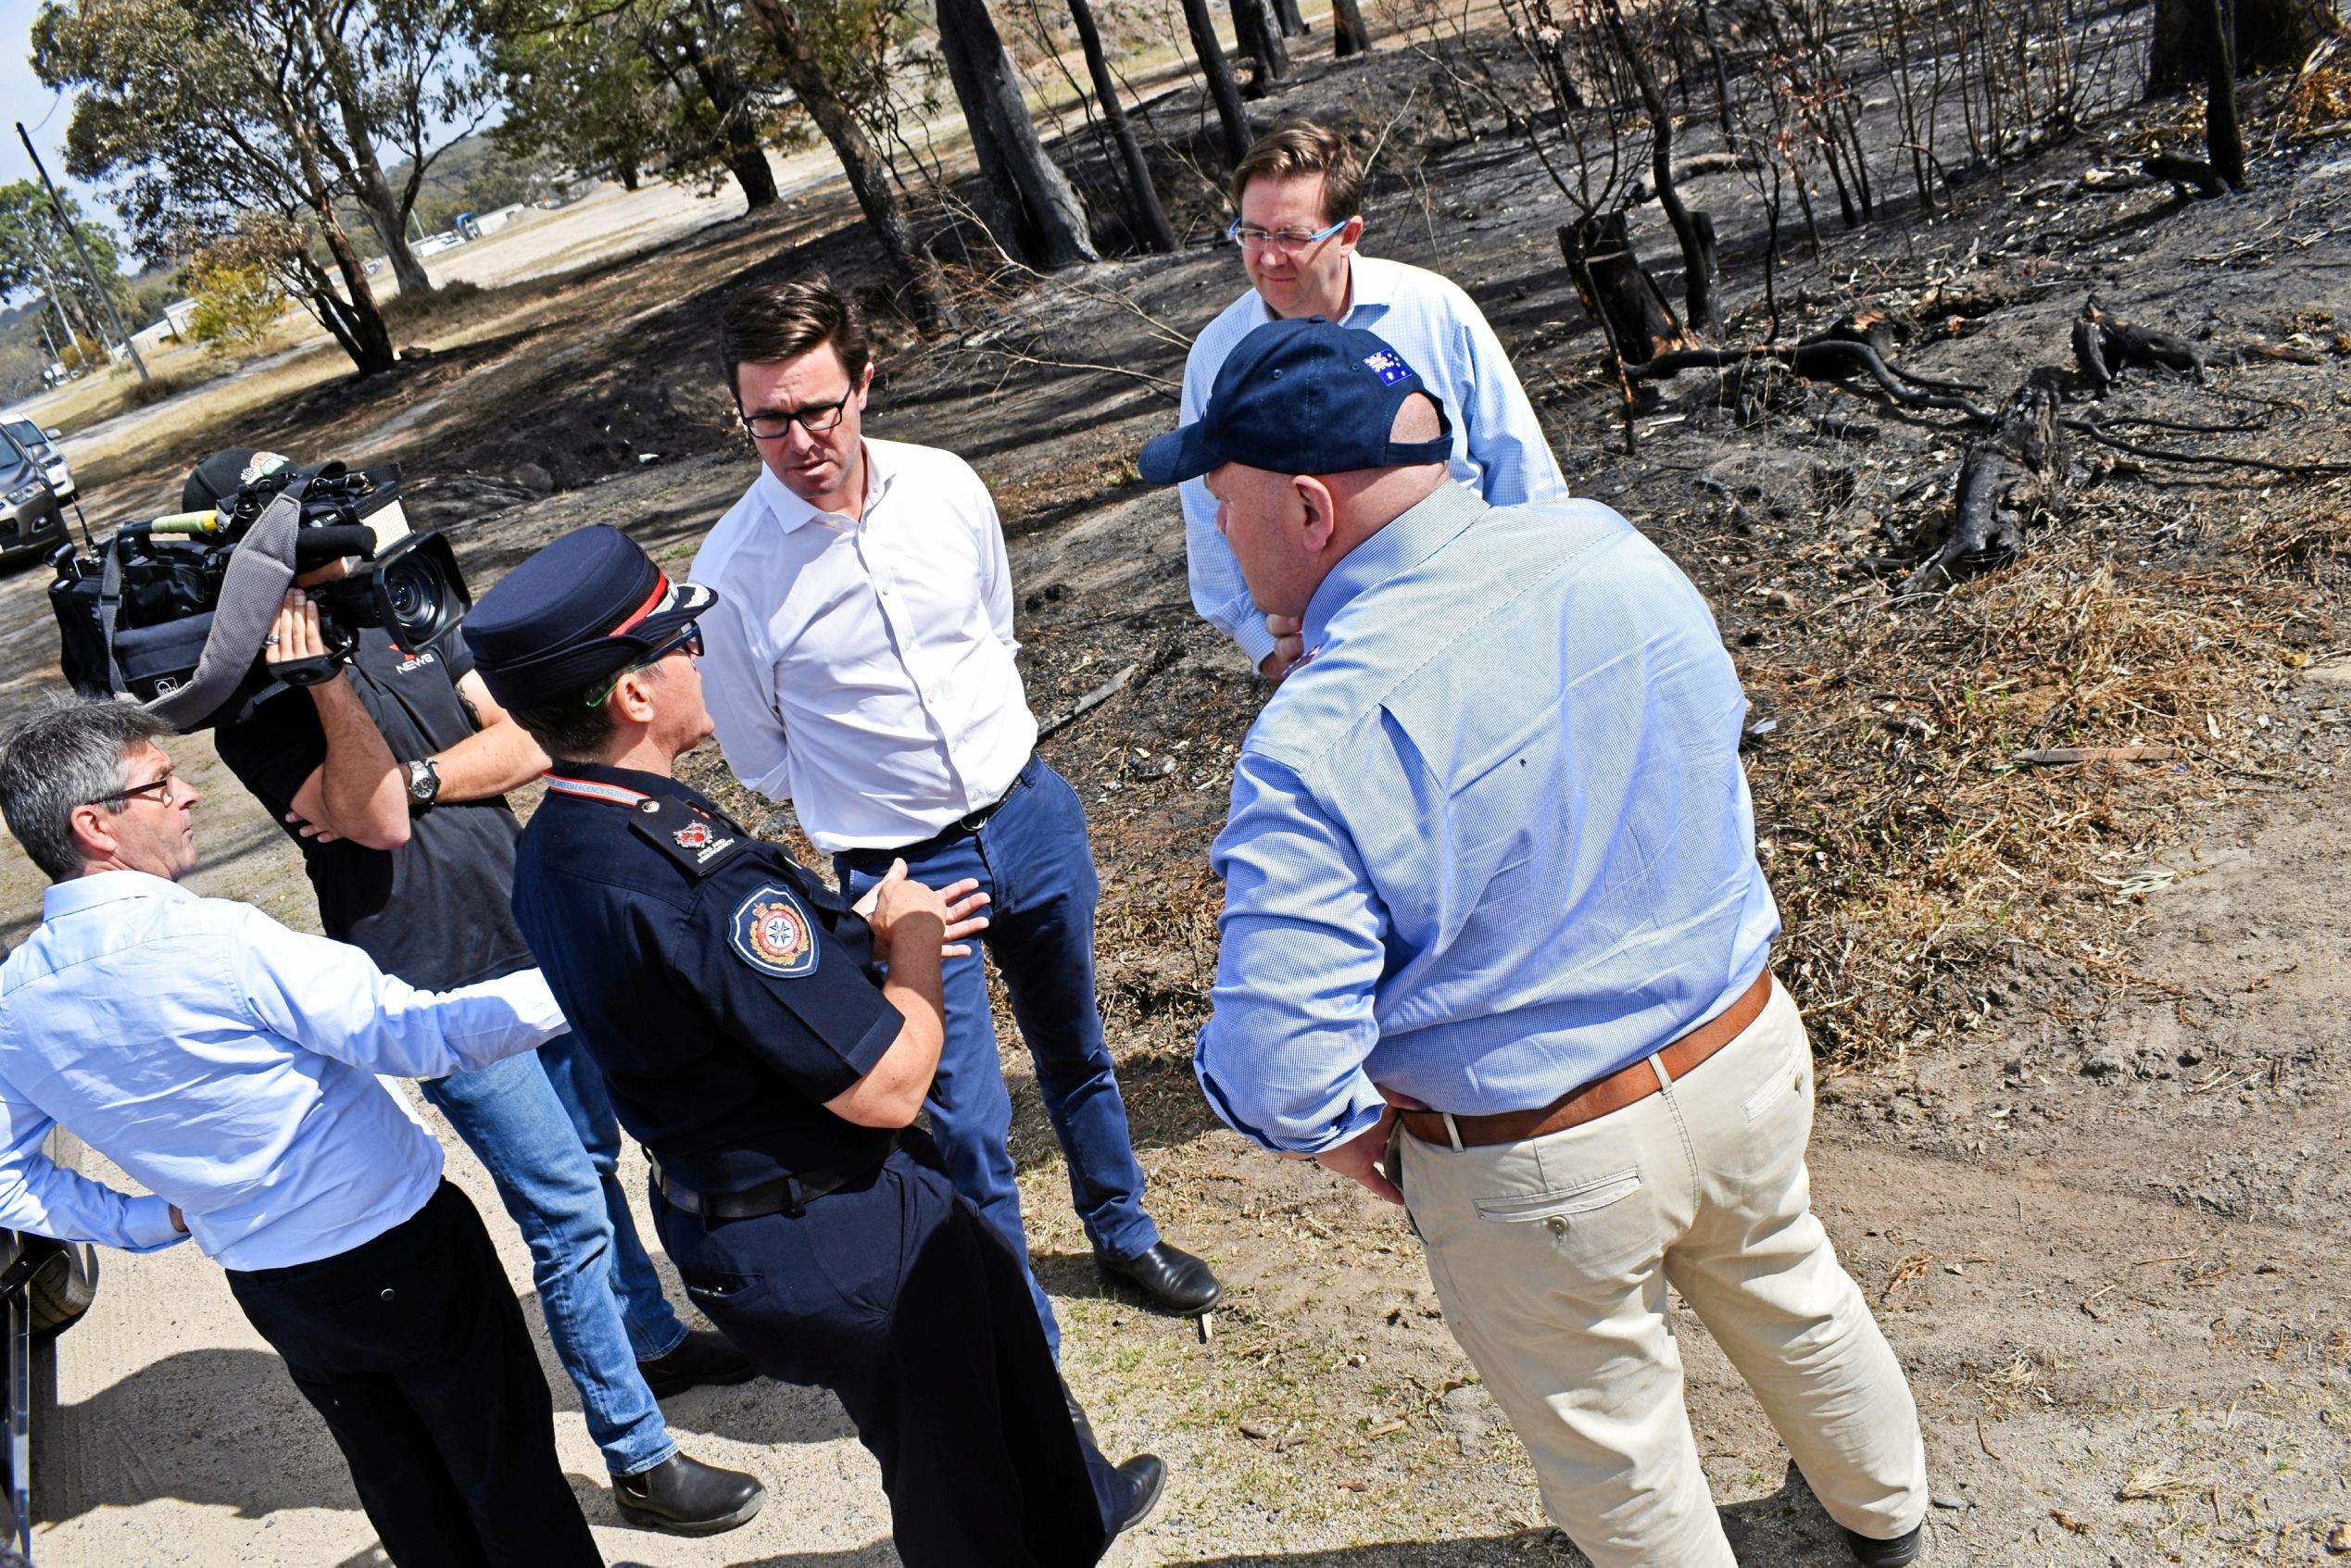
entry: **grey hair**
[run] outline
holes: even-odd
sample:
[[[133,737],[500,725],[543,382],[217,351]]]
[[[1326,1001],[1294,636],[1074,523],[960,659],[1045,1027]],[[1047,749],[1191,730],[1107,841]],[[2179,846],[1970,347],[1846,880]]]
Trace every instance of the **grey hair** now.
[[[129,785],[127,756],[137,747],[173,732],[167,723],[132,703],[103,699],[51,702],[12,728],[0,743],[0,815],[34,863],[55,883],[82,874],[83,862],[69,824],[73,810],[95,803],[117,814],[129,804],[102,798]]]

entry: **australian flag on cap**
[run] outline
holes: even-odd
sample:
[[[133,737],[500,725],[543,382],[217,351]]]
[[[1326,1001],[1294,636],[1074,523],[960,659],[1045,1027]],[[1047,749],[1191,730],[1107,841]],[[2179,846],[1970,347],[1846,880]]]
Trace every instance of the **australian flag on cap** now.
[[[1393,348],[1383,348],[1364,358],[1364,363],[1376,373],[1383,386],[1391,386],[1412,376],[1414,371]]]

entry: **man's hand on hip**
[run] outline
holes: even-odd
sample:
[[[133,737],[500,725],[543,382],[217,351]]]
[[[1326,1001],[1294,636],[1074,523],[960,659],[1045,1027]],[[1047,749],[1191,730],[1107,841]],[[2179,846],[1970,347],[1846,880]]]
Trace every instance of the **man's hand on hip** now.
[[[1405,1201],[1402,1194],[1383,1171],[1382,1162],[1396,1118],[1396,1107],[1386,1106],[1378,1122],[1361,1135],[1312,1157],[1324,1168],[1358,1183],[1376,1196],[1401,1206]]]

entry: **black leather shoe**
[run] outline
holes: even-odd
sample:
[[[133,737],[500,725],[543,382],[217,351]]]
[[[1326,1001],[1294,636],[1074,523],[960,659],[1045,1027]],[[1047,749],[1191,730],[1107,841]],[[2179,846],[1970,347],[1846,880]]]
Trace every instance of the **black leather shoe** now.
[[[1133,1457],[1115,1467],[1118,1474],[1127,1478],[1134,1486],[1133,1499],[1114,1535],[1126,1533],[1140,1524],[1154,1510],[1163,1492],[1166,1473],[1164,1463],[1156,1456],[1147,1453]]]
[[[643,1473],[612,1477],[616,1505],[625,1523],[684,1536],[706,1536],[731,1530],[751,1520],[767,1500],[764,1488],[753,1475],[700,1463],[682,1452]]]
[[[694,1331],[667,1355],[637,1362],[638,1370],[658,1401],[698,1386],[722,1386],[740,1384],[757,1375],[755,1368],[723,1336],[713,1332]]]
[[[1154,1305],[1180,1314],[1196,1314],[1211,1309],[1221,1297],[1223,1286],[1206,1262],[1163,1241],[1144,1251],[1122,1260],[1097,1253],[1097,1267],[1109,1276],[1134,1286]]]
[[[1861,1568],[1902,1568],[1917,1561],[1922,1553],[1925,1525],[1923,1522],[1904,1536],[1891,1539],[1867,1537],[1849,1529],[1841,1528],[1854,1559]]]

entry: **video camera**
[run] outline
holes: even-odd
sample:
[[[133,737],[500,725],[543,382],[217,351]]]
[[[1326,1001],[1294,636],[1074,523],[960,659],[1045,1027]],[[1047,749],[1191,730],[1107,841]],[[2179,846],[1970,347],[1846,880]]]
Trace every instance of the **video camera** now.
[[[50,597],[60,626],[61,663],[69,682],[86,696],[130,696],[160,712],[184,733],[225,720],[274,678],[298,676],[260,662],[261,638],[284,583],[340,560],[357,558],[349,574],[306,589],[318,607],[329,658],[320,678],[352,656],[361,628],[383,627],[404,650],[433,648],[459,628],[471,601],[449,544],[438,532],[410,532],[399,502],[397,466],[354,470],[336,461],[308,469],[282,462],[262,471],[264,454],[245,467],[238,488],[217,506],[123,524],[94,556],[58,550]],[[268,558],[238,566],[239,552],[258,550]],[[233,615],[223,602],[224,589],[237,601]]]

